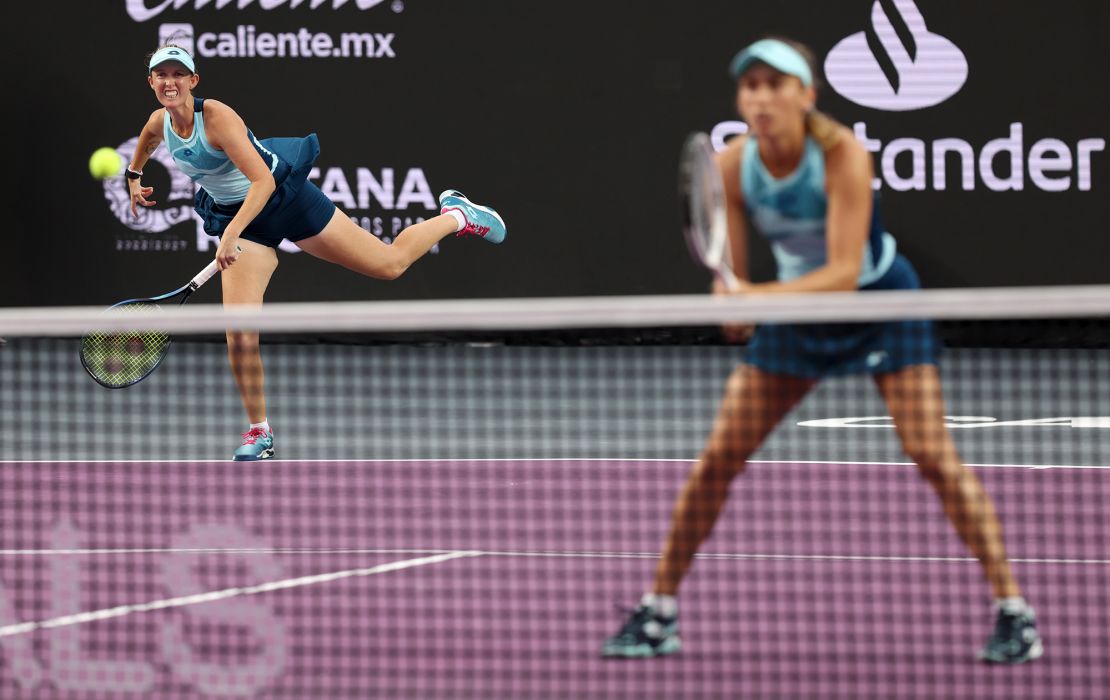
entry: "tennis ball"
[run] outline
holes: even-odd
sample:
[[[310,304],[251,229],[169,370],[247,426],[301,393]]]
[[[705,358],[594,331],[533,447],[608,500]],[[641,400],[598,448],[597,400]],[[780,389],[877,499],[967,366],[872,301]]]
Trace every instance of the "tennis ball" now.
[[[92,176],[99,179],[105,179],[117,176],[121,171],[123,165],[122,160],[114,148],[107,147],[102,147],[93,152],[89,160],[89,169]]]

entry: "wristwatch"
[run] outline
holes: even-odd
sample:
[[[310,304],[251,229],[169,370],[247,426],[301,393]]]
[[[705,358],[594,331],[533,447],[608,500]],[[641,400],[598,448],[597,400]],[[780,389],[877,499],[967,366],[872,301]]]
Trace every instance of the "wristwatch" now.
[[[135,180],[140,179],[143,175],[142,171],[134,171],[129,167],[125,167],[125,174],[128,179]]]

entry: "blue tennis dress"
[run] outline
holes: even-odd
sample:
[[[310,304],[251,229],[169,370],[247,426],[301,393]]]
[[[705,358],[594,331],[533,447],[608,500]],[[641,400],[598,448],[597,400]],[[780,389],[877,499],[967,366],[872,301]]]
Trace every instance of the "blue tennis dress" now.
[[[941,347],[932,322],[921,320],[889,322],[826,324],[760,324],[748,348],[745,361],[767,372],[809,378],[895,371],[910,365],[935,364]],[[764,166],[754,137],[745,145],[741,166],[742,191],[749,226],[768,239],[777,264],[779,281],[794,280],[825,265],[827,253],[826,240],[827,203],[824,150],[813,138],[807,137],[799,168],[783,178],[776,178]],[[921,288],[913,265],[897,252],[895,239],[882,227],[877,195],[858,282],[860,291]]]
[[[276,189],[262,210],[243,231],[242,238],[276,248],[283,238],[297,241],[320,233],[330,220],[336,207],[307,177],[321,151],[315,133],[306,137],[257,139],[248,129],[247,136],[274,176]],[[184,139],[174,132],[168,110],[164,115],[164,141],[177,166],[199,186],[194,198],[194,209],[203,220],[205,232],[219,237],[235,215],[246,196],[251,183],[224,152],[214,148],[206,138],[203,113],[203,99],[195,98],[194,127],[189,137]]]

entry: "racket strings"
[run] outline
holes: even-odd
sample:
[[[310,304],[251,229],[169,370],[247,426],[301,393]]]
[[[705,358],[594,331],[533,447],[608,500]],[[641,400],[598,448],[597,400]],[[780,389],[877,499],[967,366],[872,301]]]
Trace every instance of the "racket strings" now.
[[[688,243],[695,258],[708,268],[715,271],[723,270],[731,274],[731,252],[729,248],[727,219],[723,186],[708,136],[700,133],[691,136],[686,142],[682,159],[682,194],[684,201],[685,224]]]
[[[693,214],[695,221],[695,229],[699,232],[698,239],[702,255],[706,262],[713,266],[721,264],[724,260],[727,242],[727,237],[720,235],[717,228],[719,224],[716,220],[717,195],[712,178],[708,173],[700,171],[695,174],[694,181],[694,191],[696,195],[696,203]]]
[[[82,338],[81,355],[83,364],[95,380],[106,386],[116,388],[124,387],[137,382],[158,366],[169,346],[170,336],[162,331],[140,331],[106,332],[95,331]],[[158,306],[147,303],[135,303],[116,308],[128,310],[145,309]]]

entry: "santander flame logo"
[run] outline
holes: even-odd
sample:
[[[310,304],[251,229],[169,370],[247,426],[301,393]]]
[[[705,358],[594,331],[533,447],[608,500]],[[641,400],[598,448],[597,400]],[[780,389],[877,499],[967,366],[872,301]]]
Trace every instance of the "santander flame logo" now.
[[[841,40],[828,54],[824,71],[831,86],[844,97],[863,106],[890,111],[909,111],[938,105],[956,94],[965,84],[968,74],[968,64],[965,56],[956,45],[946,38],[928,31],[923,15],[913,0],[875,0],[872,7],[870,28]]]

